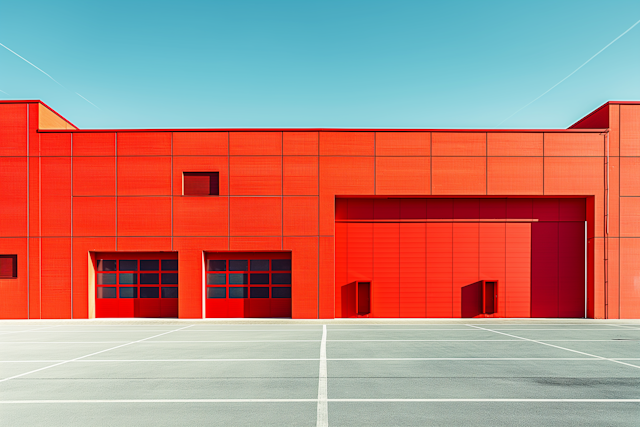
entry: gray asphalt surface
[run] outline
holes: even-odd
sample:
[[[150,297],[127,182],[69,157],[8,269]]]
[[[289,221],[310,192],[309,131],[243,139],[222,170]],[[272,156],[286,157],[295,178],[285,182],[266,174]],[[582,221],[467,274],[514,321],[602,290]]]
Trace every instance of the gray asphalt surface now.
[[[605,321],[562,319],[331,320],[327,321],[264,320],[240,321],[140,320],[49,321],[0,321],[0,426],[314,426],[318,425],[320,366],[326,363],[328,426],[640,426],[640,321]],[[326,325],[326,360],[321,357],[323,325]]]

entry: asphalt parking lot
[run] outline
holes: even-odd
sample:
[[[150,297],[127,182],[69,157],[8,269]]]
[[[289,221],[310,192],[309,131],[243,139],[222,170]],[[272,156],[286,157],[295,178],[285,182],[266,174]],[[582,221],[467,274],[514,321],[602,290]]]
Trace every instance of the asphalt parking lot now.
[[[599,321],[579,319],[530,319],[354,320],[307,321],[285,320],[244,321],[140,320],[127,321],[111,320],[77,321],[0,321],[0,424],[4,426],[259,426],[640,426],[640,321]]]

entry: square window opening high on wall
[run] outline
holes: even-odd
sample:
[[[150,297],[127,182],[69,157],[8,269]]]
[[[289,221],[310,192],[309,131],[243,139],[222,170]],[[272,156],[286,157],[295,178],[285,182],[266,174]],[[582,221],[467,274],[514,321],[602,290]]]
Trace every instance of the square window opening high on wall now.
[[[194,196],[198,196],[219,195],[219,172],[183,172],[183,195]]]
[[[0,279],[12,279],[17,278],[17,255],[0,255]]]

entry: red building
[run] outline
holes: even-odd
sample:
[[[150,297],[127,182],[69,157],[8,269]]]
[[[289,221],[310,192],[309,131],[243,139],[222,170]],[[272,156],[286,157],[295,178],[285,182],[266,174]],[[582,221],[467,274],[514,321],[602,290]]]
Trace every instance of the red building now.
[[[333,130],[327,129],[81,130],[39,101],[4,101],[0,103],[0,296],[0,318],[182,317],[282,317],[305,318],[364,317],[557,317],[640,318],[640,102],[609,102],[566,130]]]

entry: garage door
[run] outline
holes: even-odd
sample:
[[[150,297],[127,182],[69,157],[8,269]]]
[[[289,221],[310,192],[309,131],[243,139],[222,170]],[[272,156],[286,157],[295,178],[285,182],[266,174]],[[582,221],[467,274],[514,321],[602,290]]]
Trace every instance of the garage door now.
[[[376,199],[357,198],[336,200],[336,317],[343,317],[533,317],[583,317],[585,313],[585,240],[586,199],[582,198],[526,198]],[[490,293],[495,294],[494,305],[488,312],[485,306],[486,283],[491,283]],[[360,311],[360,289],[364,289],[369,297],[370,310]]]
[[[207,253],[206,260],[206,317],[213,318],[227,318],[250,317],[257,318],[280,317],[291,317],[291,253],[219,253]]]
[[[173,318],[178,317],[178,260],[175,254],[99,254],[96,263],[96,318],[111,318],[115,317],[126,318],[136,317],[153,318]]]

